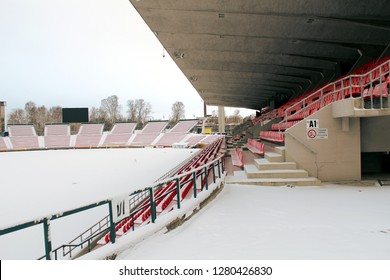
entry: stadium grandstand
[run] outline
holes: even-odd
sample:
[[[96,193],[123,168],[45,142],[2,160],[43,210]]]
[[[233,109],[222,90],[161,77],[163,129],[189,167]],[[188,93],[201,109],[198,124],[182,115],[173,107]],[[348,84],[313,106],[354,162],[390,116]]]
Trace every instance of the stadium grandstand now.
[[[203,207],[226,186],[240,187],[248,193],[254,191],[247,186],[267,186],[308,187],[313,191],[324,190],[329,182],[358,182],[360,187],[370,174],[370,186],[386,185],[390,178],[390,111],[388,99],[390,91],[390,7],[388,1],[379,0],[367,2],[355,1],[277,1],[271,0],[261,1],[249,0],[211,1],[165,0],[147,1],[129,0],[206,104],[219,107],[219,132],[213,135],[191,133],[199,120],[183,120],[168,130],[168,121],[150,121],[138,132],[134,123],[116,123],[110,131],[103,132],[103,124],[82,123],[77,134],[71,135],[69,126],[64,124],[46,125],[44,136],[37,136],[33,125],[8,125],[9,137],[0,138],[0,151],[54,149],[127,148],[164,151],[186,150],[192,151],[171,168],[143,185],[131,190],[91,201],[53,213],[0,226],[0,235],[11,235],[39,224],[43,224],[44,254],[38,257],[49,259],[99,258],[112,257],[129,248],[116,240],[128,240],[133,245],[165,228],[169,231],[181,224]],[[70,242],[53,245],[50,239],[50,223],[100,206],[108,208],[90,227],[81,229]],[[253,109],[257,116],[226,134],[224,128],[224,106]],[[237,212],[249,205],[261,206],[255,195],[233,201]],[[229,223],[234,224],[236,220],[256,220],[260,214],[244,212],[239,218],[230,218]],[[375,251],[367,258],[389,257],[388,252],[377,256]],[[377,219],[382,227],[386,217],[379,212]],[[270,213],[275,205],[267,204],[263,210]],[[339,254],[322,256],[338,259]],[[176,145],[192,149],[173,149]],[[271,188],[258,187],[265,193]],[[352,229],[359,230],[357,224],[351,224]],[[141,160],[141,156],[133,161],[135,165]],[[315,258],[315,253],[302,257]],[[343,248],[340,242],[333,246]]]

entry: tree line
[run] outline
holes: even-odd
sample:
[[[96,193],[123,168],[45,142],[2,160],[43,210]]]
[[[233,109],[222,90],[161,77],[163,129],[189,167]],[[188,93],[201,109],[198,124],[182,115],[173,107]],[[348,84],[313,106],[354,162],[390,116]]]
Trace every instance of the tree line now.
[[[100,107],[93,107],[89,109],[89,121],[93,123],[103,123],[105,132],[111,129],[116,122],[130,122],[137,123],[136,129],[140,129],[148,122],[152,119],[152,108],[151,104],[143,99],[128,100],[126,104],[126,115],[122,115],[122,106],[119,102],[118,96],[113,95],[101,100]],[[62,123],[62,106],[55,106],[48,108],[43,105],[38,107],[35,102],[30,101],[25,104],[24,109],[14,109],[8,116],[8,124],[33,124],[38,134],[43,136],[45,124]],[[185,119],[185,107],[182,101],[177,101],[172,104],[168,127],[172,127],[180,120]],[[225,117],[226,124],[240,124],[244,122],[239,110],[235,110],[233,114]],[[218,124],[218,115],[217,111],[213,111],[207,122],[210,124]]]
[[[95,123],[104,123],[104,130],[110,130],[116,122],[130,122],[137,123],[136,129],[141,129],[146,123],[152,119],[152,108],[151,104],[143,99],[128,100],[126,106],[127,104],[126,117],[122,113],[122,106],[119,102],[118,96],[113,95],[101,100],[100,107],[93,107],[89,109],[89,121]],[[62,106],[55,106],[48,108],[44,106],[37,106],[35,102],[30,101],[25,104],[24,110],[20,108],[12,110],[12,111],[8,116],[8,124],[33,124],[38,134],[43,136],[45,124],[54,123],[62,123]],[[176,101],[172,106],[172,112],[169,121],[169,126],[173,126],[180,120],[185,118],[185,105],[180,101]]]

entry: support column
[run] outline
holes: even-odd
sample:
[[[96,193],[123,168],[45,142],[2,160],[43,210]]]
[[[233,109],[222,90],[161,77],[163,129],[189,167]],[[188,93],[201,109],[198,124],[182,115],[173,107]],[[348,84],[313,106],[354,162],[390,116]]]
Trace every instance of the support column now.
[[[219,129],[219,133],[225,133],[225,113],[224,108],[223,106],[219,106],[218,109],[218,119]]]
[[[344,132],[348,132],[350,130],[349,117],[343,117],[342,120],[342,131]]]

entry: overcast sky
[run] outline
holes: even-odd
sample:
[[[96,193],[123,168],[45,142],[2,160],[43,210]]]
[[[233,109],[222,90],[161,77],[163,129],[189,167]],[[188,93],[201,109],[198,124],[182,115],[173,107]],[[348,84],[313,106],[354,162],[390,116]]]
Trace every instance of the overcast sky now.
[[[23,108],[25,103],[31,100],[38,105],[69,107],[99,107],[101,99],[116,94],[125,110],[127,100],[142,98],[151,103],[154,118],[168,118],[171,112],[171,106],[176,101],[182,101],[186,109],[186,119],[203,115],[203,102],[201,98],[169,56],[163,57],[163,47],[133,7],[128,0],[0,0],[0,100],[6,101],[8,113],[15,108]],[[241,109],[241,115],[246,116],[255,111]],[[227,109],[227,115],[234,110]],[[209,108],[209,113],[216,108]]]

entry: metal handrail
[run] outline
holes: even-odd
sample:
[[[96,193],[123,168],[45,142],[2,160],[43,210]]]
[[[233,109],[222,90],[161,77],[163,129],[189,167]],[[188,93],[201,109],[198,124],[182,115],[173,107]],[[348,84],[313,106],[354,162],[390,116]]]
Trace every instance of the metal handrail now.
[[[332,94],[333,94],[334,100],[336,99],[336,93],[342,90],[342,99],[346,98],[344,94],[346,89],[349,89],[349,96],[352,96],[352,89],[356,87],[360,88],[361,92],[361,97],[363,97],[363,92],[364,88],[369,85],[371,89],[373,85],[376,81],[380,84],[382,84],[382,77],[389,74],[389,69],[385,72],[381,71],[383,66],[388,65],[390,70],[390,59],[378,65],[369,71],[362,74],[352,74],[325,85],[311,94],[296,102],[289,107],[285,109],[285,120],[287,121],[288,117],[288,113],[293,110],[302,103],[301,109],[296,111],[294,114],[290,115],[290,117],[302,112],[306,113],[307,105],[311,105],[309,103],[305,103],[308,99],[312,98],[316,95],[320,94],[319,100],[321,101],[321,105],[323,104],[324,98]],[[278,109],[275,109],[261,116],[261,120],[263,121],[267,119],[273,119],[277,117]],[[359,84],[355,86],[352,82],[352,78],[359,78]],[[369,83],[363,85],[363,78],[367,77],[369,75]],[[379,76],[375,79],[373,79],[373,73],[379,70]],[[371,91],[370,96],[371,104],[371,108],[373,108],[373,97]],[[381,108],[383,108],[382,97],[382,91],[381,94],[380,102]],[[323,91],[333,86],[333,90],[325,92]],[[344,86],[344,81],[349,80],[348,86]],[[339,88],[335,88],[339,84],[342,86]],[[362,108],[364,108],[364,104],[362,104]]]
[[[324,105],[325,99],[333,94],[333,101],[328,104],[335,102],[337,99],[337,93],[341,91],[341,99],[345,99],[345,91],[349,89],[349,97],[353,97],[353,88],[360,88],[360,97],[363,98],[363,91],[369,84],[369,88],[372,88],[375,83],[382,85],[382,78],[387,75],[389,75],[389,70],[385,72],[382,71],[382,66],[389,65],[390,70],[390,59],[369,71],[363,74],[353,74],[346,77],[340,79],[336,81],[325,85],[316,91],[299,101],[293,104],[285,110],[285,118],[279,123],[285,122],[287,128],[287,122],[293,117],[303,112],[305,118],[309,106],[318,101],[321,109]],[[370,93],[371,109],[373,108],[373,89]],[[368,76],[369,74],[369,83],[364,84],[362,79]],[[318,95],[320,95],[318,99],[309,103],[308,100]],[[382,91],[380,91],[380,107],[383,108],[382,97]],[[302,107],[298,110],[293,114],[289,115],[289,113],[297,107]],[[379,71],[379,75],[374,79],[372,74],[376,71]],[[358,78],[359,82],[357,85],[352,82],[354,78]],[[331,88],[333,85],[333,90],[327,91],[324,94],[324,90]],[[362,101],[362,109],[364,109],[364,104]]]
[[[6,234],[33,226],[42,223],[44,226],[44,234],[46,255],[42,258],[50,259],[53,252],[56,260],[58,257],[58,251],[63,250],[63,256],[72,256],[72,252],[77,248],[82,248],[86,242],[90,248],[90,246],[92,241],[104,232],[108,230],[111,235],[116,225],[113,221],[112,214],[112,202],[115,198],[108,199],[74,209],[61,213],[51,215],[28,222],[0,230],[0,236]],[[100,206],[105,204],[109,204],[109,216],[105,217],[93,226],[85,231],[80,235],[72,240],[72,242],[79,240],[81,241],[76,244],[64,244],[53,250],[51,249],[50,226],[50,221],[56,219],[74,214]],[[197,159],[202,161],[202,165],[185,172],[181,173],[154,183],[141,190],[136,191],[126,195],[130,197],[137,196],[141,193],[146,193],[162,187],[169,182],[176,181],[180,187],[180,185],[185,186],[188,182],[180,182],[180,179],[190,175],[190,177],[194,176],[195,181],[197,177],[205,175],[202,180],[208,176],[210,170],[213,169],[214,182],[215,180],[215,163],[217,163],[219,173],[222,164],[222,172],[224,172],[224,154],[217,155],[215,149],[219,149],[223,139],[220,138],[207,146],[203,151],[205,156],[214,156],[213,160],[205,163],[203,155]],[[141,205],[139,203],[130,213],[130,217],[134,218],[134,214],[137,213],[150,206],[149,204],[139,207]],[[84,237],[84,233],[91,233],[93,236]],[[98,223],[99,225],[95,232],[93,229]],[[207,188],[208,184],[207,179],[205,183]],[[196,190],[194,190],[194,195],[196,198]],[[109,225],[104,221],[109,220]],[[195,153],[194,157],[200,155]],[[150,203],[154,203],[155,201],[150,201]],[[64,249],[68,247],[68,251]],[[178,199],[178,206],[180,202]]]

